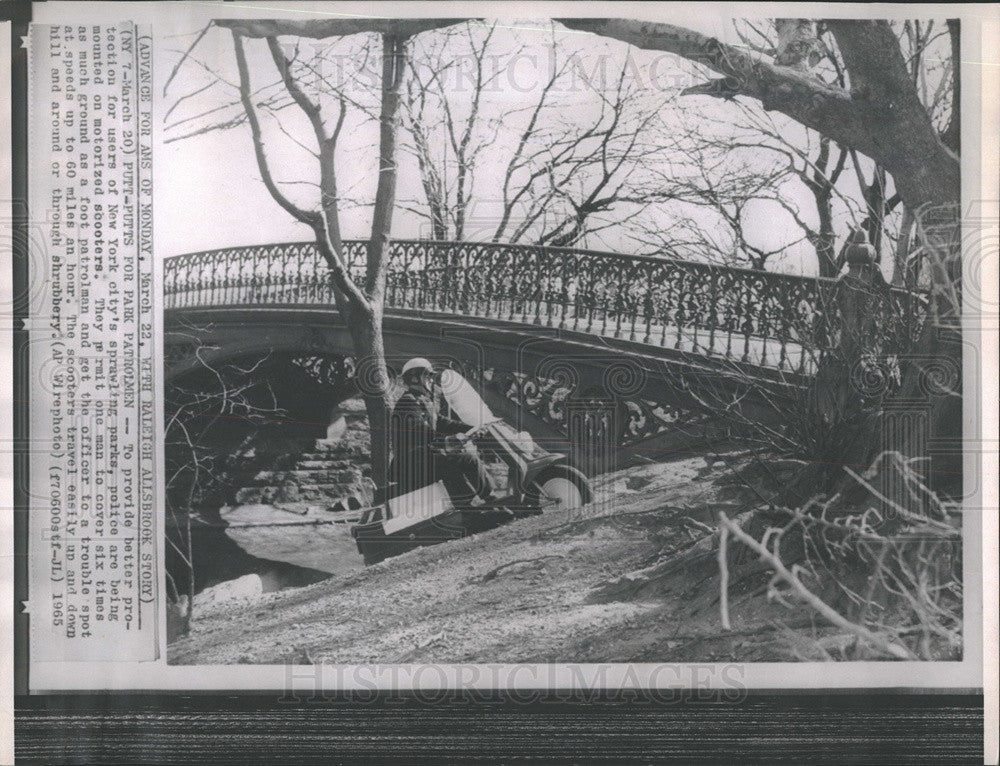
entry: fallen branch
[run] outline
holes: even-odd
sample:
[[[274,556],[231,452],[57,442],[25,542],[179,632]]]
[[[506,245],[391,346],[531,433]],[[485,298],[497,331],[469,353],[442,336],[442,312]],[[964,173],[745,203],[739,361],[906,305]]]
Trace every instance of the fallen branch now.
[[[723,629],[727,631],[731,631],[731,626],[729,614],[728,593],[729,571],[728,573],[727,550],[729,529],[725,522],[727,518],[723,512],[719,510],[718,515],[720,522],[720,538],[717,555],[720,575],[720,617]]]
[[[854,634],[864,641],[897,659],[910,660],[918,659],[907,648],[894,643],[862,626],[852,623],[820,599],[801,583],[798,577],[788,570],[779,558],[758,541],[749,535],[723,515],[720,515],[720,530],[726,530],[758,554],[795,592],[802,599],[831,623]]]
[[[714,534],[716,530],[710,526],[690,517],[682,518],[682,523],[687,527],[699,530],[705,534],[710,535]]]
[[[535,562],[548,559],[565,558],[564,554],[550,554],[534,558],[524,559],[519,559],[508,562],[497,567],[484,575],[481,579],[482,583],[488,582],[496,578],[502,570],[515,565]]]
[[[940,521],[913,513],[887,497],[849,467],[844,466],[844,470],[854,479],[873,495],[894,510],[902,518],[912,524],[921,524],[943,535],[953,537],[961,537],[961,532]]]

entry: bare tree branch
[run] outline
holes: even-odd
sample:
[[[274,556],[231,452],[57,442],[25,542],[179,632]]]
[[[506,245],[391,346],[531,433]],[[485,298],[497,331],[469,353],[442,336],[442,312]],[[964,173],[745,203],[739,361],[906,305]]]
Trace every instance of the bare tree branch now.
[[[286,19],[215,19],[215,25],[228,28],[248,38],[264,38],[282,36],[292,36],[316,39],[345,36],[362,33],[372,33],[405,38],[427,30],[435,29],[461,23],[467,19],[411,19],[370,17],[346,19],[311,18],[306,20]]]
[[[940,141],[915,93],[900,52],[898,42],[886,22],[831,20],[824,23],[833,30],[851,78],[851,91],[827,84],[813,75],[753,57],[745,51],[688,29],[668,24],[617,19],[559,19],[567,28],[598,33],[645,49],[668,51],[709,67],[725,77],[717,83],[719,96],[745,95],[758,99],[765,110],[777,110],[843,145],[865,153],[893,174],[904,201],[916,209],[927,203],[952,205],[959,197],[959,158]]]
[[[242,104],[250,126],[257,165],[265,186],[276,202],[295,219],[312,227],[316,226],[317,220],[315,213],[303,210],[290,201],[278,188],[273,179],[266,156],[259,119],[250,97],[250,83],[245,51],[240,34],[233,29],[232,36],[240,81],[239,90]]]

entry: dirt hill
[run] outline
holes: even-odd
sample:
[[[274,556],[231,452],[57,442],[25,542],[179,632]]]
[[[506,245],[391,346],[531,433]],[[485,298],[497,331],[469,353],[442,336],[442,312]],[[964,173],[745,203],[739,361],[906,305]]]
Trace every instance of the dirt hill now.
[[[597,500],[586,508],[525,519],[470,538],[424,548],[351,573],[349,565],[324,567],[334,576],[314,585],[240,599],[212,601],[195,612],[190,634],[170,646],[170,662],[188,664],[325,662],[329,663],[631,661],[774,661],[815,658],[818,645],[803,640],[835,631],[814,627],[807,613],[765,601],[767,574],[742,580],[730,587],[731,632],[720,628],[718,579],[711,550],[713,520],[719,508],[734,516],[742,510],[715,482],[725,474],[699,457],[616,472],[599,479]],[[314,542],[341,557],[354,555],[347,527],[330,528]],[[834,659],[842,640],[833,635],[826,641]],[[685,567],[669,566],[684,551]],[[691,566],[691,551],[700,552]]]

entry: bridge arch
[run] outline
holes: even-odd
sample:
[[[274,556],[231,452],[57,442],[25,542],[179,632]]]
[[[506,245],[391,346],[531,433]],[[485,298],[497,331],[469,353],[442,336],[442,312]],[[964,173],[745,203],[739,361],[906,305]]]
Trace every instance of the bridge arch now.
[[[521,245],[400,241],[392,242],[386,289],[384,340],[390,368],[415,355],[434,357],[479,381],[491,407],[514,401],[517,406],[499,413],[553,440],[552,427],[568,442],[567,405],[610,407],[617,413],[615,447],[661,436],[678,423],[689,425],[706,415],[706,403],[697,390],[711,391],[715,401],[737,401],[760,419],[780,417],[780,407],[806,385],[824,348],[837,343],[836,280],[799,277],[669,259]],[[354,351],[338,311],[325,265],[312,244],[300,242],[218,250],[168,258],[164,265],[165,380],[168,386],[205,364],[261,353],[344,356]],[[363,267],[365,242],[345,242],[348,265],[357,274]],[[890,294],[899,306],[913,298],[907,293]],[[755,389],[766,389],[766,397],[754,396]]]

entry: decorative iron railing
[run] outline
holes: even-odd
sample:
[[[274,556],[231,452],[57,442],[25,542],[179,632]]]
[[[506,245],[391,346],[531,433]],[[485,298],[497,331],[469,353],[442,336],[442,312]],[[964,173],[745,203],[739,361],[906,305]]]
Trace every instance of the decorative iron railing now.
[[[526,245],[399,240],[392,242],[386,289],[386,309],[413,309],[552,327],[806,374],[814,371],[818,353],[836,346],[841,331],[835,295],[837,280],[789,275],[664,258]],[[199,308],[252,305],[334,305],[334,296],[326,265],[313,243],[303,242],[219,249],[167,258],[164,267],[165,308]],[[884,328],[887,349],[918,332],[925,302],[920,296],[888,289],[876,324]],[[364,268],[366,242],[345,241],[346,258],[352,274],[360,278]]]

